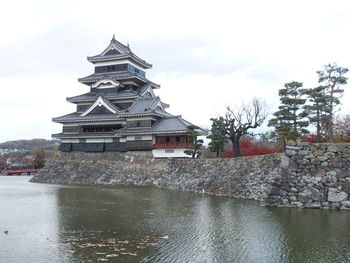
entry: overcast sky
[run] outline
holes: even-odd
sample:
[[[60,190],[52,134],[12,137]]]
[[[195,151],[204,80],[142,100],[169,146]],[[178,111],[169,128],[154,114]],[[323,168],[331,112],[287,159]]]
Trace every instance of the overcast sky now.
[[[61,132],[61,125],[52,123],[50,118],[72,113],[75,109],[74,105],[66,102],[65,98],[90,91],[88,86],[78,83],[77,79],[93,73],[93,66],[85,57],[98,54],[106,48],[114,34],[121,43],[129,43],[133,52],[154,66],[146,72],[146,77],[162,86],[156,93],[163,101],[170,104],[169,113],[180,115],[199,126],[210,127],[210,118],[224,112],[226,105],[235,106],[254,97],[263,98],[269,106],[270,112],[274,112],[279,104],[278,91],[287,81],[302,81],[307,89],[317,86],[316,71],[322,69],[324,64],[335,62],[341,66],[350,67],[350,1],[295,1],[270,0],[242,1],[151,1],[121,1],[117,0],[109,1],[20,1],[12,0],[2,3],[0,21],[1,26],[0,57],[0,142],[18,139],[51,138],[51,134]],[[350,87],[346,87],[343,99],[342,113],[350,113]]]

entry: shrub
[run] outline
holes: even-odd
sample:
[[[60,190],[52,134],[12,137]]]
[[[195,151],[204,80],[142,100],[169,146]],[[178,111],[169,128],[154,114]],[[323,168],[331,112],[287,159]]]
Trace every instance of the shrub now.
[[[309,135],[305,135],[300,138],[301,141],[304,142],[316,143],[317,142],[316,137],[318,135],[314,134],[307,134]]]
[[[251,141],[247,140],[241,140],[240,143],[241,152],[242,156],[251,156],[258,155],[271,154],[276,153],[283,152],[283,145],[279,145],[263,143],[255,143]],[[231,150],[225,150],[225,151],[222,156],[224,158],[230,158],[234,157],[233,151]]]

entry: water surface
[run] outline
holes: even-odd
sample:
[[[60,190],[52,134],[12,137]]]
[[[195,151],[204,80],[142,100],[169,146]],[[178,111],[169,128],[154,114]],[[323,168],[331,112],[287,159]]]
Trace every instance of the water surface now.
[[[209,263],[256,262],[262,263],[287,262],[350,262],[350,212],[262,207],[258,202],[238,199],[144,187],[134,187],[68,186],[28,183],[29,177],[0,177],[0,262],[53,262],[177,262]]]

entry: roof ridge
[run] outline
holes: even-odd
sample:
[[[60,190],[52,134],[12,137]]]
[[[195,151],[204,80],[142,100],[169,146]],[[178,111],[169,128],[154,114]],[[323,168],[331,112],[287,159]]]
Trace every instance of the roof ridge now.
[[[140,89],[139,93],[142,94],[140,93],[144,93],[149,89],[147,88],[151,87],[150,83],[147,81]]]
[[[111,41],[105,50],[99,54],[94,56],[89,56],[87,57],[88,61],[92,62],[93,63],[97,61],[105,59],[109,60],[114,58],[117,59],[130,58],[141,65],[145,68],[151,68],[152,64],[147,63],[144,59],[142,59],[134,53],[131,50],[129,44],[125,45],[117,40],[115,39],[115,35],[113,35],[113,37]],[[118,52],[113,52],[109,54],[106,54],[111,50],[115,50]]]
[[[182,118],[182,115],[178,115],[176,116],[184,125],[188,126],[190,125],[197,126],[192,123]]]
[[[119,41],[115,39],[115,34],[113,34],[113,39],[112,37],[111,43],[115,42],[116,43],[120,45],[124,48],[130,52],[131,52],[131,50],[129,46],[129,44],[125,45]]]
[[[99,94],[99,95],[92,105],[88,108],[91,109],[89,108],[93,107],[97,100],[99,100],[100,97],[109,107],[110,107],[116,111],[116,113],[120,111],[120,109],[114,104],[107,99],[104,95],[105,94]]]
[[[132,108],[134,108],[136,104],[140,99],[141,98],[136,98],[132,104],[129,108],[124,109],[125,112],[129,112]]]
[[[160,97],[158,96],[154,96],[156,97],[140,97],[140,100],[151,100],[160,99]]]
[[[66,99],[70,99],[81,96],[86,95],[90,95],[88,94],[95,95],[97,94],[95,93],[94,93],[90,91],[91,92],[84,93],[82,94],[69,97],[66,97]]]
[[[165,116],[164,118],[161,119],[167,119],[176,118],[179,116],[173,115],[169,116]],[[168,114],[170,114],[169,112]]]
[[[156,108],[158,103],[161,102],[159,97],[152,97],[154,100],[151,104],[149,108],[153,110],[155,110],[155,108]]]

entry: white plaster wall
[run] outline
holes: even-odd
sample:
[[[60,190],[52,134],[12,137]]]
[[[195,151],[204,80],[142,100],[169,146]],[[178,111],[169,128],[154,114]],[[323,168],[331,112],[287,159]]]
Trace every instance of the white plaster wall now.
[[[91,139],[86,139],[86,143],[109,143],[113,142],[113,139],[111,138],[93,138]]]
[[[141,140],[152,140],[152,136],[150,135],[142,135],[141,138]],[[127,136],[126,140],[129,141],[134,141],[136,136]]]
[[[79,139],[65,139],[60,141],[63,143],[79,143]]]

